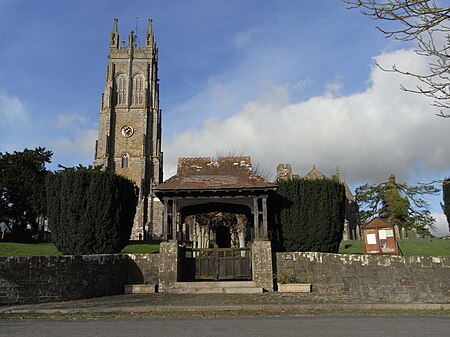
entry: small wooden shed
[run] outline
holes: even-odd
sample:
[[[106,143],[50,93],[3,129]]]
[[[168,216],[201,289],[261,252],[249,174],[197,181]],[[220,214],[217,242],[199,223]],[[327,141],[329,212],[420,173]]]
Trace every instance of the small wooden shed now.
[[[398,246],[394,226],[386,221],[379,218],[375,218],[370,221],[362,228],[362,232],[364,241],[364,253],[368,254],[398,255]]]

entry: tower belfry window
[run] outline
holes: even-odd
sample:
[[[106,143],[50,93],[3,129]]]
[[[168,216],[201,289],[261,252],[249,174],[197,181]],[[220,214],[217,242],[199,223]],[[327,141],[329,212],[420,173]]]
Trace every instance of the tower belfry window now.
[[[133,76],[132,87],[132,105],[143,105],[144,101],[144,77],[142,74],[138,74]]]
[[[116,104],[120,106],[121,105],[126,105],[127,103],[128,89],[128,79],[126,74],[119,74],[116,78],[115,89],[116,87]]]
[[[128,168],[129,162],[129,155],[126,153],[122,155],[121,160],[121,168]]]

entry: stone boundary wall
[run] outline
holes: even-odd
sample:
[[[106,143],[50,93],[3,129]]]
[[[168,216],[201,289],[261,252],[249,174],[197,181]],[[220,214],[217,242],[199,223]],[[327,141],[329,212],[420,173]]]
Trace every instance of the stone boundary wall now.
[[[159,278],[161,258],[160,254],[125,254],[131,260],[128,267],[128,271],[127,284],[144,284],[148,283],[157,284],[160,282]]]
[[[175,244],[168,243],[162,245],[160,254],[126,254],[104,255],[35,257],[0,257],[0,305],[7,305],[69,300],[112,295],[124,293],[124,284],[154,283],[168,289],[176,282],[177,268],[177,253]],[[356,255],[344,255],[320,253],[276,253],[273,260],[274,274],[287,273],[296,277],[300,282],[311,283],[313,292],[329,295],[343,295],[375,302],[396,303],[450,303],[450,257],[403,257]]]
[[[68,300],[123,294],[125,284],[158,283],[159,263],[159,254],[112,254],[110,255],[61,256],[7,257],[0,257],[0,305],[5,305],[35,303]]]
[[[345,255],[322,253],[307,253],[294,252],[290,253],[276,253],[276,273],[280,274],[284,272],[294,276],[299,282],[311,283],[313,292],[331,295],[345,295],[377,302],[400,303],[450,303],[450,257],[424,257],[420,256],[402,257],[363,255]]]

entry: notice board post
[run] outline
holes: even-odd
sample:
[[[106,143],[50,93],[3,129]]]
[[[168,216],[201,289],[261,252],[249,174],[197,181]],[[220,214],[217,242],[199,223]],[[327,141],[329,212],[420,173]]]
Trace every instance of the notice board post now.
[[[394,226],[387,222],[379,218],[374,218],[365,225],[362,229],[364,244],[364,253],[367,254],[395,255],[398,255],[398,246],[395,233]]]

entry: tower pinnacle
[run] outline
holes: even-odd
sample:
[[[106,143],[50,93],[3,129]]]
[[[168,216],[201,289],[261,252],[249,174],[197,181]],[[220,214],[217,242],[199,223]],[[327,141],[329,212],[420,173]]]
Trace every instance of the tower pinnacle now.
[[[110,47],[114,47],[116,48],[119,46],[119,42],[118,23],[118,19],[116,18],[114,18],[114,22],[113,29],[111,33],[110,43]]]
[[[148,29],[146,35],[146,47],[153,47],[154,43],[154,39],[152,27],[152,21],[153,21],[150,17],[148,20]]]

